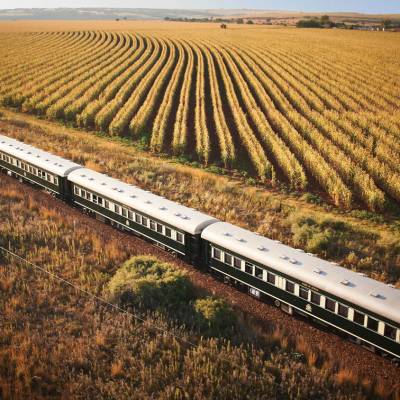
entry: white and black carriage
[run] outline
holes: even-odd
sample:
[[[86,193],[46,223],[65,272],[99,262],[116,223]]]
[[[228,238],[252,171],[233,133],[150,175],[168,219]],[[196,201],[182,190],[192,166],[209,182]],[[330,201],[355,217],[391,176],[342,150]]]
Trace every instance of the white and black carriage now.
[[[0,168],[7,172],[8,175],[18,178],[19,180],[28,182],[41,187],[50,193],[64,197],[69,195],[68,191],[67,178],[68,174],[77,169],[81,168],[81,166],[68,160],[43,151],[19,141],[0,135]]]
[[[201,231],[210,224],[217,222],[214,218],[136,187],[88,169],[80,169],[69,174],[68,180],[71,185],[72,198],[74,203],[94,214],[99,218],[112,224],[141,236],[167,249],[180,255],[195,265],[199,265],[201,258]]]
[[[227,223],[219,222],[204,229],[202,233],[204,258],[207,266],[225,279],[247,290],[250,294],[259,298],[271,299],[286,312],[304,315],[347,334],[358,342],[400,359],[400,291],[397,289],[304,252],[290,247]]]

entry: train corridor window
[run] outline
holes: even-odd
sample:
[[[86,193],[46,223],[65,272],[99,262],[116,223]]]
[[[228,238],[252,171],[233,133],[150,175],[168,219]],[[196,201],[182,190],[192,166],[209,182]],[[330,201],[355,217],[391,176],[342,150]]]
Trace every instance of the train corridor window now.
[[[139,224],[141,224],[141,215],[137,214],[135,214],[135,222]]]
[[[300,287],[299,292],[299,296],[304,299],[307,300],[308,300],[309,294],[309,290],[301,286]]]
[[[242,263],[241,259],[234,257],[234,267],[240,269],[241,269],[241,265]]]
[[[157,224],[156,227],[157,232],[161,234],[163,234],[163,225],[159,224]]]
[[[181,243],[183,244],[184,242],[184,235],[182,233],[178,232],[176,234],[176,240]]]
[[[134,220],[133,212],[130,210],[128,210],[128,219],[130,220]]]
[[[384,336],[385,336],[393,340],[396,340],[396,328],[393,327],[387,324],[385,324],[384,332]]]
[[[289,293],[294,293],[295,291],[295,285],[294,283],[290,281],[286,281],[286,291],[291,292]]]
[[[120,206],[119,206],[115,204],[114,207],[115,213],[120,214]]]
[[[142,225],[147,227],[148,223],[148,218],[144,217],[142,217]]]
[[[122,216],[125,218],[127,218],[128,213],[127,209],[122,207],[121,209],[122,211]]]
[[[103,198],[98,196],[98,204],[101,206],[103,206],[104,199]]]
[[[348,310],[349,310],[347,306],[344,305],[339,303],[338,310],[338,314],[343,317],[348,318]]]
[[[368,328],[372,330],[377,332],[379,324],[377,320],[369,316],[368,315],[367,326]]]
[[[224,256],[224,262],[227,264],[232,265],[232,256],[229,254],[225,253]]]
[[[221,260],[221,251],[219,249],[213,248],[213,258],[219,260]]]
[[[79,188],[75,186],[74,187],[74,194],[79,196]]]
[[[156,230],[156,223],[152,220],[150,220],[150,229],[155,230]]]
[[[269,272],[268,271],[267,278],[268,283],[275,285],[276,283],[276,275],[273,274]]]
[[[311,292],[311,302],[317,305],[320,305],[321,297],[321,295],[315,292]]]
[[[353,321],[357,323],[357,324],[364,325],[365,321],[365,314],[359,312],[355,310],[354,312],[354,316]]]
[[[336,306],[336,302],[331,299],[327,298],[326,299],[325,304],[325,308],[330,311],[333,312],[335,312]]]
[[[169,237],[167,238],[172,238],[172,230],[170,228],[166,227],[165,230],[165,236]]]
[[[263,270],[260,268],[255,266],[254,269],[254,273],[255,277],[260,278],[258,279],[263,279]]]
[[[245,262],[245,272],[249,274],[253,275],[253,265],[251,263],[247,262]]]
[[[107,209],[109,209],[110,204],[108,200],[104,200],[104,207]]]
[[[97,195],[93,195],[92,200],[96,205],[98,201],[98,199]]]
[[[59,183],[58,178],[59,177],[55,177],[54,179],[54,183],[57,187]]]

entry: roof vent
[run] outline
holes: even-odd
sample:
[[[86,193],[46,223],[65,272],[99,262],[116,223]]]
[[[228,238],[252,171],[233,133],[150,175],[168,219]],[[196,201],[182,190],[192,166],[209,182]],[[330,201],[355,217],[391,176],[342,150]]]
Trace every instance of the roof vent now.
[[[145,201],[146,204],[151,204],[153,203],[149,200]]]
[[[181,217],[183,218],[181,219],[187,220],[191,219],[187,216],[185,215]]]
[[[114,191],[118,190],[117,187],[113,187],[112,190],[116,190]]]
[[[181,216],[181,213],[177,212],[173,214],[176,216],[179,217]]]
[[[120,193],[123,193],[125,191],[121,189],[118,189],[119,194]]]
[[[256,248],[261,251],[266,251],[267,250],[264,246],[260,245]]]
[[[85,178],[87,176],[84,174],[79,175],[83,178]]]
[[[346,279],[343,279],[340,283],[346,286],[349,286],[350,285],[350,281]]]
[[[285,255],[281,255],[280,258],[284,260],[287,260],[288,258],[289,257]]]
[[[368,294],[371,294],[369,295],[375,298],[380,298],[381,296],[380,294],[375,291],[372,291]]]
[[[314,272],[319,275],[321,275],[323,273],[322,269],[318,268],[314,268]]]
[[[160,210],[166,210],[168,209],[164,206],[159,207]]]
[[[357,274],[363,277],[366,277],[366,274],[361,272],[358,272]]]
[[[278,240],[274,240],[275,243],[281,244],[281,241]]]
[[[305,253],[310,256],[315,257],[315,254],[311,253],[307,252],[309,253]]]
[[[236,240],[243,243],[244,242],[246,241],[242,238],[236,238]]]
[[[104,182],[101,183],[102,186],[106,186],[106,183]]]
[[[296,260],[291,258],[290,260],[289,258],[289,262],[293,264],[297,264],[299,262]]]
[[[387,284],[388,287],[396,289],[396,287],[392,284]]]
[[[129,196],[132,198],[137,198],[137,196],[133,194]]]
[[[227,237],[231,237],[232,235],[228,232],[224,233],[223,235]]]

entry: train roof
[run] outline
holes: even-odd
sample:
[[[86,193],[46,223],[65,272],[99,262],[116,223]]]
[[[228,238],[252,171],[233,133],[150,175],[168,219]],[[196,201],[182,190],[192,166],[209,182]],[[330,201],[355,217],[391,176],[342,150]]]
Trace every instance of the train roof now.
[[[63,158],[41,150],[32,146],[0,134],[0,150],[10,155],[26,161],[26,162],[39,168],[59,176],[65,177],[72,171],[82,167],[80,165]]]
[[[279,272],[292,277],[313,287],[320,289],[346,301],[350,302],[396,323],[400,325],[400,290],[350,270],[307,253],[302,250],[292,248],[281,243],[264,237],[252,232],[224,222],[219,222],[207,227],[202,233],[202,238],[216,245],[241,255],[262,265],[268,266]]]
[[[72,182],[116,202],[127,206],[144,213],[168,224],[191,234],[200,234],[202,230],[207,226],[218,221],[218,220],[200,212],[171,201],[134,186],[89,169],[81,169],[71,173],[67,178]]]

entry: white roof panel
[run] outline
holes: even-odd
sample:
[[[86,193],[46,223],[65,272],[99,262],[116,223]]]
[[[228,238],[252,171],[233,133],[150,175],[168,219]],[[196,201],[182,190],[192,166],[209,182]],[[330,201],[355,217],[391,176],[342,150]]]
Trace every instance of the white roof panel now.
[[[0,150],[10,155],[21,159],[39,168],[55,174],[59,176],[66,177],[68,173],[81,167],[80,165],[60,157],[47,152],[45,152],[34,147],[3,135],[0,135]]]
[[[191,234],[198,234],[207,226],[218,221],[214,218],[190,208],[181,205],[141,189],[137,187],[88,169],[81,169],[71,173],[67,179],[78,185],[93,191],[111,200],[134,209]]]
[[[202,238],[226,249],[241,255],[262,265],[269,266],[277,271],[290,276],[311,286],[325,291],[337,297],[361,307],[395,322],[400,324],[400,290],[347,269],[304,252],[246,230],[224,222],[220,222],[207,227],[202,233]]]

